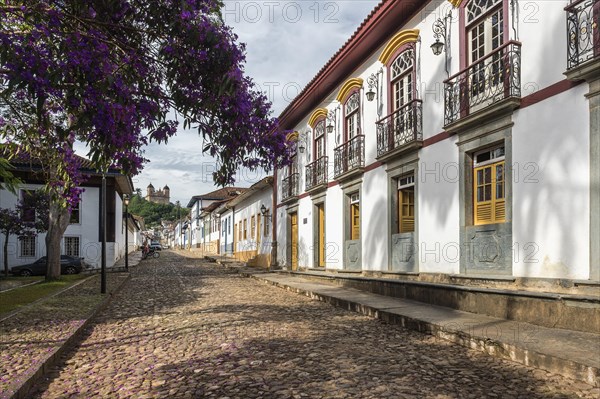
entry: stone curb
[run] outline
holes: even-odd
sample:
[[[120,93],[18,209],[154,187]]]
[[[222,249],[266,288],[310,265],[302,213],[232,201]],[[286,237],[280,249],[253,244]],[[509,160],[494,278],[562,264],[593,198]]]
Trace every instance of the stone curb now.
[[[600,368],[530,350],[526,347],[504,342],[484,336],[480,336],[461,330],[448,328],[438,324],[425,320],[402,315],[357,302],[311,291],[310,290],[291,286],[281,282],[273,281],[264,278],[251,272],[240,270],[240,274],[274,286],[324,302],[332,305],[375,318],[379,319],[391,324],[399,325],[405,328],[428,334],[447,340],[465,347],[482,351],[492,356],[513,361],[532,367],[545,370],[584,382],[594,386],[600,386]]]
[[[60,361],[60,358],[67,349],[75,344],[82,334],[84,330],[98,314],[106,308],[112,300],[115,295],[118,294],[125,284],[131,277],[130,273],[116,288],[107,294],[107,295],[76,330],[69,336],[68,336],[60,346],[47,355],[46,359],[39,364],[37,370],[31,372],[24,382],[12,392],[7,392],[1,395],[0,399],[26,399],[28,393],[37,381],[45,374],[57,363]],[[89,278],[95,277],[91,275]],[[82,280],[87,282],[87,279]]]

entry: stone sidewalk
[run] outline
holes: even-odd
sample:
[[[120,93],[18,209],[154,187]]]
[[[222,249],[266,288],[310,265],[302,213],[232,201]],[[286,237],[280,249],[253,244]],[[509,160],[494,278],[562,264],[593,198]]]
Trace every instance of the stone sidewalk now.
[[[600,331],[596,334],[560,329],[547,328],[527,323],[506,320],[480,314],[476,314],[405,299],[390,297],[302,278],[287,274],[265,273],[255,273],[247,270],[242,273],[265,282],[344,308],[446,339],[467,347],[481,350],[493,356],[509,359],[520,363],[567,376],[596,386],[600,385]]]
[[[223,398],[362,398],[393,399],[400,398],[597,398],[600,392],[597,388],[562,376],[501,359],[367,316],[352,312],[250,279],[214,263],[167,252],[160,259],[144,261],[143,267],[133,268],[131,279],[106,309],[86,330],[82,342],[63,356],[61,360],[29,394],[31,398],[83,398],[87,399],[122,398]]]
[[[26,392],[58,358],[67,347],[76,341],[78,335],[89,322],[91,318],[105,306],[114,294],[128,278],[128,274],[117,272],[124,269],[124,259],[122,259],[107,273],[107,283],[108,295],[100,295],[100,275],[96,273],[77,283],[48,297],[43,298],[16,311],[2,316],[0,320],[0,399],[27,397]],[[131,253],[129,261],[129,267],[135,267],[141,258],[141,254]]]

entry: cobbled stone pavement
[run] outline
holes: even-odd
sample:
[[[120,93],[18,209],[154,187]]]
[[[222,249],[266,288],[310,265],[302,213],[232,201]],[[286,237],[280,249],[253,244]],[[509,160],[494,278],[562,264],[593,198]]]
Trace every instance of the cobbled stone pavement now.
[[[51,353],[55,350],[80,327],[102,301],[103,297],[100,293],[100,276],[96,275],[44,301],[30,305],[0,323],[0,398],[8,391],[12,391],[30,376]],[[118,287],[127,276],[123,273],[109,273],[107,277],[107,286],[110,291]]]
[[[215,264],[163,251],[160,259],[143,261],[133,272],[132,278],[90,327],[81,343],[66,354],[58,366],[29,393],[33,398],[339,398],[598,398],[600,391],[586,384],[503,360],[432,337],[338,308],[240,275]]]

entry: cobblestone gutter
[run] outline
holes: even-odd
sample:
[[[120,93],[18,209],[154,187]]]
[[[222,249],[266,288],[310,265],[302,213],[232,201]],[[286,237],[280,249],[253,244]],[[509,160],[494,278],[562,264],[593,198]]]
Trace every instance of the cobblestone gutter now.
[[[103,309],[129,278],[129,274],[121,273],[110,273],[107,277],[109,294],[100,295],[100,275],[93,276],[52,296],[25,308],[0,322],[0,399],[22,399],[31,387],[60,357],[64,350],[74,343],[93,317]]]

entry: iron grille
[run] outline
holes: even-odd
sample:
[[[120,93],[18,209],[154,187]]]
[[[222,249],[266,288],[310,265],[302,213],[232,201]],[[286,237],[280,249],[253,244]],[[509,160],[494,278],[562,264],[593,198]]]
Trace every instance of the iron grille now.
[[[355,169],[364,167],[364,135],[358,135],[341,145],[334,150],[334,175],[337,177]]]
[[[327,173],[328,167],[328,156],[323,156],[311,163],[306,166],[306,189],[307,191],[317,186],[322,184],[327,183],[328,179]]]
[[[377,122],[376,126],[377,132],[377,155],[381,156],[414,141],[422,140],[422,100],[414,100],[399,108],[398,110]]]
[[[299,173],[294,173],[287,177],[282,180],[282,200],[286,200],[298,196],[299,177]]]
[[[511,41],[471,64],[468,68],[451,77],[444,82],[445,110],[444,124],[446,126],[477,111],[485,108],[497,102],[508,98],[521,96],[520,68],[521,50],[521,43]]]
[[[600,0],[580,0],[574,2],[565,9],[567,12],[567,26],[568,60],[567,68],[571,69],[600,55]]]

